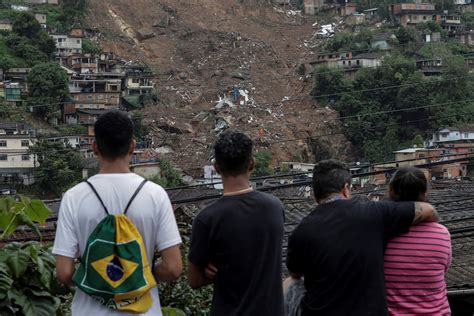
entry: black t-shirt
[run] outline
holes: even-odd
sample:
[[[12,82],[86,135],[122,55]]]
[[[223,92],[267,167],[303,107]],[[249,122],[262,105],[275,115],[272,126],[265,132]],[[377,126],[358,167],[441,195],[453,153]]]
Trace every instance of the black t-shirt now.
[[[289,272],[303,274],[307,291],[301,304],[303,316],[314,315],[332,315],[336,316],[347,315],[370,315],[379,316],[388,315],[385,293],[384,268],[384,250],[386,241],[391,237],[407,231],[410,227],[414,218],[414,202],[399,203],[391,202],[360,202],[352,200],[339,200],[320,205],[304,219],[289,238],[287,262]]]
[[[194,221],[189,252],[189,259],[194,265],[203,268],[211,261],[218,269],[217,277],[214,286],[214,294],[211,314],[220,316],[245,315],[255,315],[260,316],[269,315],[282,316],[284,312],[283,308],[282,279],[282,242],[284,230],[284,214],[282,203],[276,198],[268,194],[254,191],[249,193],[232,196],[224,196],[200,212]]]

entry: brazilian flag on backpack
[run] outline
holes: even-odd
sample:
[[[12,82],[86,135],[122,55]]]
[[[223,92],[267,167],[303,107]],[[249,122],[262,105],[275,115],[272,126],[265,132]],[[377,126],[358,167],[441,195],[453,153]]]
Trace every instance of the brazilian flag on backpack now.
[[[107,307],[116,310],[137,313],[144,313],[152,306],[153,302],[150,291],[156,284],[147,256],[146,249],[139,231],[126,215],[129,207],[136,196],[146,182],[145,179],[137,189],[128,203],[123,214],[117,215],[111,215],[94,187],[90,182],[86,181],[96,195],[103,207],[107,215],[96,227],[89,237],[85,251],[81,258],[81,263],[73,278],[74,283],[83,291]]]

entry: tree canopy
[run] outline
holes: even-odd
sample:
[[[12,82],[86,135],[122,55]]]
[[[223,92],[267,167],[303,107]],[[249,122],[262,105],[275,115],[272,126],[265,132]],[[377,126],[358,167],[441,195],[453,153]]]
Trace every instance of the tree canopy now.
[[[28,76],[29,88],[29,95],[28,104],[33,107],[35,113],[41,117],[46,119],[48,118],[60,109],[60,103],[65,101],[69,95],[68,82],[68,77],[65,71],[56,63],[44,63],[34,66]]]

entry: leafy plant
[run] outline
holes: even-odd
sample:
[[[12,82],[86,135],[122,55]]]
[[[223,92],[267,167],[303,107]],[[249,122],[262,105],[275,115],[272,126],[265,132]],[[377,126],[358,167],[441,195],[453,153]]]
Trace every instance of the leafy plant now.
[[[18,200],[11,197],[8,197],[0,199],[0,228],[2,232],[0,236],[0,240],[4,239],[10,235],[16,230],[18,226],[25,225],[29,227],[39,236],[41,236],[40,232],[35,223],[45,224],[46,220],[51,213],[49,209],[41,200],[33,199],[20,195]]]
[[[163,306],[162,311],[163,316],[186,316],[186,315],[182,310],[170,307],[164,307]]]
[[[12,243],[0,249],[0,315],[9,315],[42,316],[56,315],[60,304],[60,299],[55,296],[66,294],[69,290],[56,283],[55,272],[55,259],[47,247],[37,242],[29,242],[24,244]]]

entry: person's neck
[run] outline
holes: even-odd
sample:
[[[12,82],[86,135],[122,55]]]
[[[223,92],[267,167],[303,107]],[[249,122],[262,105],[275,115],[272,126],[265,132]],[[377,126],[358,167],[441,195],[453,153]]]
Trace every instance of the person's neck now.
[[[120,158],[112,161],[103,159],[100,159],[99,163],[100,167],[99,172],[101,174],[122,173],[130,173],[130,169],[129,164],[130,159],[128,157],[124,158]]]
[[[341,193],[331,193],[331,194],[324,198],[317,201],[319,203],[317,204],[322,204],[326,203],[331,200],[336,199],[348,199]]]
[[[223,194],[225,195],[229,195],[242,193],[246,193],[251,190],[251,187],[249,183],[249,175],[245,174],[241,175],[235,176],[223,176],[222,179],[224,190]]]

